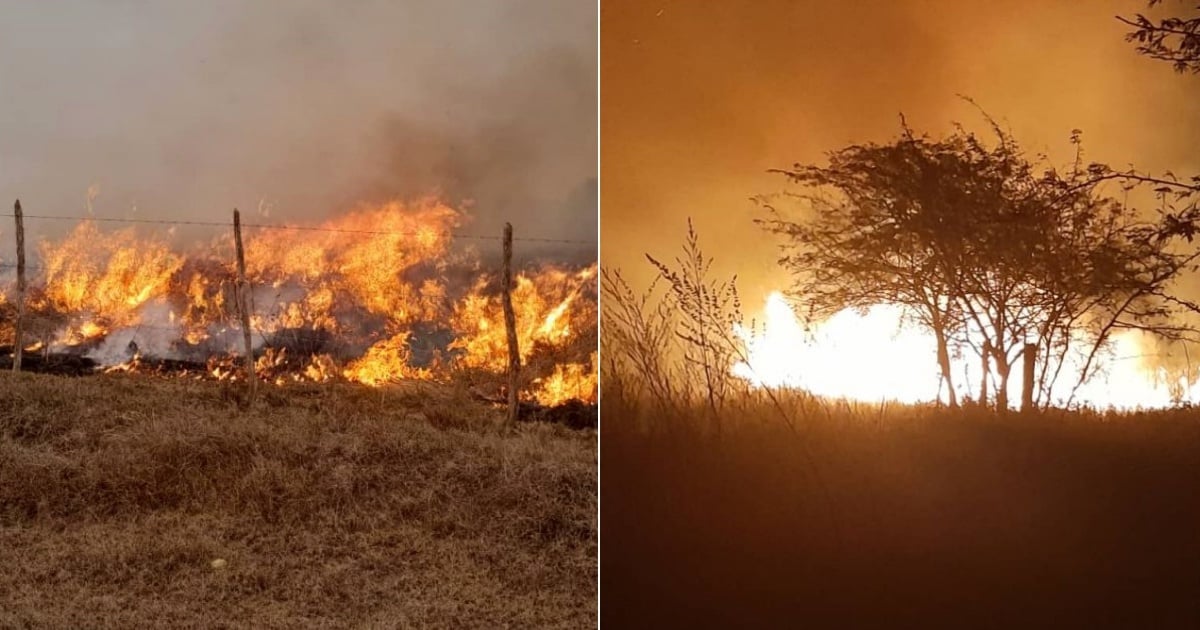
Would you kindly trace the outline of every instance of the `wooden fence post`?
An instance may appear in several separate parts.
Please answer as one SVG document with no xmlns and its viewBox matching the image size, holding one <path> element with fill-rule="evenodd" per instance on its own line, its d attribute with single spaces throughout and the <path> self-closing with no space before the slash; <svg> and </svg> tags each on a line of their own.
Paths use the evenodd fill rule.
<svg viewBox="0 0 1200 630">
<path fill-rule="evenodd" d="M 1029 411 L 1033 409 L 1033 403 L 1035 383 L 1035 374 L 1037 351 L 1037 345 L 1028 343 L 1024 345 L 1023 359 L 1024 357 L 1023 374 L 1024 380 L 1023 384 L 1021 410 L 1024 411 Z"/>
<path fill-rule="evenodd" d="M 16 229 L 17 267 L 17 307 L 12 368 L 14 372 L 20 372 L 23 353 L 23 331 L 25 312 L 25 295 L 26 289 L 24 237 L 22 208 L 18 198 L 14 204 L 14 213 Z"/>
<path fill-rule="evenodd" d="M 991 347 L 990 340 L 985 339 L 981 353 L 981 358 L 982 376 L 981 380 L 979 401 L 982 406 L 986 407 L 988 404 L 988 388 L 989 362 L 991 351 Z"/>
<path fill-rule="evenodd" d="M 246 280 L 244 254 L 239 211 L 235 208 L 233 214 L 238 276 L 237 288 L 238 302 L 244 339 L 245 367 L 247 374 L 248 391 L 247 405 L 252 404 L 255 396 L 257 380 L 252 347 L 252 339 L 250 327 L 249 298 L 249 288 Z"/>
<path fill-rule="evenodd" d="M 503 269 L 502 280 L 503 286 L 502 301 L 505 319 L 509 359 L 508 374 L 508 406 L 506 420 L 509 426 L 514 425 L 517 419 L 518 403 L 518 389 L 520 362 L 520 357 L 515 322 L 515 315 L 511 299 L 512 281 L 511 261 L 512 255 L 512 225 L 506 222 L 503 234 Z"/>
</svg>

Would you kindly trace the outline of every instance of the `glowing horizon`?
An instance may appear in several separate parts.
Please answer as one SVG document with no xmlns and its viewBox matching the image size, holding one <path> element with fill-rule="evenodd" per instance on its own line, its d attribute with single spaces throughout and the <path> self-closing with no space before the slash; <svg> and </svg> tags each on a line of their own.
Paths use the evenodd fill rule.
<svg viewBox="0 0 1200 630">
<path fill-rule="evenodd" d="M 860 313 L 852 309 L 841 310 L 825 320 L 806 327 L 796 317 L 786 298 L 779 292 L 772 292 L 766 299 L 759 331 L 736 325 L 734 332 L 744 343 L 747 358 L 732 365 L 730 373 L 749 382 L 752 386 L 802 389 L 819 396 L 869 402 L 921 403 L 947 399 L 939 378 L 935 341 L 931 333 L 903 322 L 901 306 L 877 304 Z M 1170 407 L 1175 404 L 1166 369 L 1147 369 L 1141 362 L 1143 344 L 1140 333 L 1120 332 L 1113 335 L 1092 376 L 1076 391 L 1072 405 L 1122 409 Z M 952 361 L 952 374 L 959 399 L 977 397 L 982 371 L 977 356 Z M 1067 355 L 1061 379 L 1050 389 L 1049 403 L 1060 406 L 1067 401 L 1083 362 L 1073 355 Z M 1200 390 L 1180 376 L 1181 403 L 1200 403 Z M 1019 405 L 1022 384 L 1020 373 L 1014 373 L 1008 384 L 1009 406 Z"/>
</svg>

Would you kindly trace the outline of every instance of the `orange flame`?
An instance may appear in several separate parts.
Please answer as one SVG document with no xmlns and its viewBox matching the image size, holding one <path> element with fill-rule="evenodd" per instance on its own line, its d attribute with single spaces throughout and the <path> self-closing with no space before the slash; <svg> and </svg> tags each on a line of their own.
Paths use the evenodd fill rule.
<svg viewBox="0 0 1200 630">
<path fill-rule="evenodd" d="M 270 381 L 346 379 L 374 386 L 400 379 L 442 378 L 458 367 L 501 373 L 507 368 L 507 342 L 495 271 L 480 271 L 480 260 L 471 252 L 452 249 L 453 232 L 467 221 L 462 213 L 431 198 L 407 205 L 397 202 L 360 208 L 311 228 L 259 229 L 253 225 L 244 226 L 246 274 L 257 371 Z M 109 366 L 156 358 L 208 363 L 201 371 L 219 379 L 237 378 L 242 365 L 230 358 L 243 351 L 231 236 L 220 236 L 207 251 L 186 255 L 174 252 L 163 240 L 138 236 L 133 229 L 102 233 L 94 221 L 83 221 L 63 240 L 41 244 L 45 272 L 41 287 L 31 293 L 30 310 L 49 321 L 60 321 L 57 345 L 75 347 Z M 574 398 L 595 401 L 594 333 L 596 324 L 595 263 L 580 271 L 548 266 L 518 273 L 512 293 L 521 355 L 536 400 L 548 405 Z"/>
<path fill-rule="evenodd" d="M 597 353 L 593 352 L 587 364 L 562 364 L 556 365 L 553 373 L 548 377 L 537 382 L 538 387 L 533 396 L 535 400 L 547 405 L 557 405 L 573 400 L 592 402 L 596 400 L 598 388 L 597 371 Z"/>
<path fill-rule="evenodd" d="M 899 306 L 877 305 L 860 314 L 852 310 L 842 311 L 807 330 L 796 318 L 790 305 L 780 293 L 769 295 L 764 311 L 765 329 L 755 332 L 739 326 L 734 331 L 745 343 L 746 359 L 731 366 L 732 373 L 758 387 L 785 387 L 803 389 L 821 396 L 874 402 L 887 400 L 914 403 L 945 398 L 940 391 L 935 342 L 931 334 L 903 323 Z M 1076 393 L 1073 402 L 1099 408 L 1131 409 L 1165 407 L 1178 402 L 1200 402 L 1200 389 L 1187 379 L 1171 379 L 1163 369 L 1148 370 L 1139 359 L 1143 354 L 1140 349 L 1148 341 L 1136 333 L 1123 332 L 1113 335 L 1111 346 L 1099 369 Z M 971 396 L 983 377 L 979 361 L 958 361 L 952 368 L 960 396 Z M 1069 399 L 1075 379 L 1067 377 L 1058 381 L 1048 394 L 1051 401 L 1058 405 Z M 1068 356 L 1062 373 L 1078 375 L 1083 366 L 1082 358 Z M 1021 384 L 1018 377 L 1009 382 L 1009 404 L 1019 404 Z"/>
</svg>

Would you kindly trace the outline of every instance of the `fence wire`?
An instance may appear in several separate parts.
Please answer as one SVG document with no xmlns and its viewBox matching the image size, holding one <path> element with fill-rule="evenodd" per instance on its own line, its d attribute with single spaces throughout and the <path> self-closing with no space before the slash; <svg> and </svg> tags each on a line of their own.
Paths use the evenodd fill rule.
<svg viewBox="0 0 1200 630">
<path fill-rule="evenodd" d="M 77 216 L 21 214 L 24 219 L 39 219 L 43 220 L 81 222 L 90 221 L 111 223 L 198 226 L 232 228 L 232 222 L 196 221 Z M 372 235 L 409 236 L 419 236 L 429 232 L 411 231 L 362 230 L 279 224 L 242 223 L 242 228 L 338 233 Z M 513 241 L 580 245 L 581 246 L 595 246 L 597 242 L 588 240 L 544 237 L 514 236 Z M 466 239 L 501 241 L 502 236 L 450 231 L 436 233 Z M 9 213 L 0 216 L 14 218 L 15 214 Z"/>
</svg>

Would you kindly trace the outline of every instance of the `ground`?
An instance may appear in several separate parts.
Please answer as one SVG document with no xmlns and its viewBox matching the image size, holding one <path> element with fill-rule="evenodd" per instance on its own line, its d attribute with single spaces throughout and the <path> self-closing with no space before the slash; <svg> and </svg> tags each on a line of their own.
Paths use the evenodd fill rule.
<svg viewBox="0 0 1200 630">
<path fill-rule="evenodd" d="M 794 432 L 768 407 L 749 405 L 726 414 L 721 436 L 705 430 L 704 408 L 670 411 L 605 395 L 602 460 L 603 545 L 601 563 L 602 619 L 616 627 L 665 621 L 690 627 L 974 627 L 1200 628 L 1200 412 L 1186 410 L 1125 414 L 1051 412 L 1023 415 L 917 407 L 840 406 L 834 403 L 783 401 L 796 423 Z"/>
<path fill-rule="evenodd" d="M 265 387 L 250 410 L 239 408 L 240 385 L 116 374 L 85 378 L 0 374 L 0 580 L 0 628 L 226 628 L 591 627 L 596 619 L 597 556 L 596 433 L 540 423 L 521 424 L 511 433 L 496 426 L 500 412 L 452 387 L 418 383 L 376 389 L 346 386 Z"/>
</svg>

